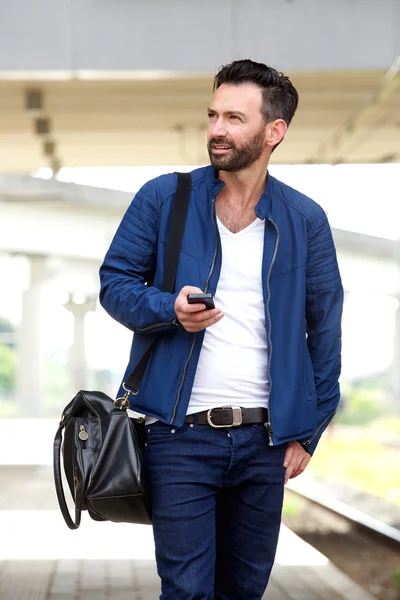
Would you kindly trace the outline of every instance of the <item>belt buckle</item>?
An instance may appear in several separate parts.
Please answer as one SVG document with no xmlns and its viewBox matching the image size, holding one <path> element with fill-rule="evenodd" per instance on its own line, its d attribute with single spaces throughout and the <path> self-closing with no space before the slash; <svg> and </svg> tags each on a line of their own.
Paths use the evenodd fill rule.
<svg viewBox="0 0 400 600">
<path fill-rule="evenodd" d="M 234 427 L 242 425 L 242 411 L 240 406 L 225 406 L 223 407 L 217 407 L 222 410 L 231 409 L 232 411 L 232 424 L 217 425 L 212 422 L 212 416 L 211 414 L 214 408 L 207 411 L 207 421 L 210 426 L 216 428 Z"/>
</svg>

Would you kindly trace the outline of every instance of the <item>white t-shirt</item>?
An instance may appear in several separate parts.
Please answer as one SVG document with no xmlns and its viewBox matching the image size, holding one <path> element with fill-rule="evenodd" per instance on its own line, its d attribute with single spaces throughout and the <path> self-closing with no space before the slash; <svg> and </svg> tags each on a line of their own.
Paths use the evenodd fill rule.
<svg viewBox="0 0 400 600">
<path fill-rule="evenodd" d="M 266 407 L 268 387 L 267 370 L 267 340 L 266 336 L 264 302 L 262 288 L 262 263 L 265 222 L 257 218 L 254 222 L 238 233 L 232 233 L 217 218 L 222 248 L 222 264 L 220 276 L 215 296 L 215 305 L 223 310 L 224 316 L 219 322 L 206 329 L 187 413 L 191 414 L 219 406 L 234 405 L 245 407 Z"/>
</svg>

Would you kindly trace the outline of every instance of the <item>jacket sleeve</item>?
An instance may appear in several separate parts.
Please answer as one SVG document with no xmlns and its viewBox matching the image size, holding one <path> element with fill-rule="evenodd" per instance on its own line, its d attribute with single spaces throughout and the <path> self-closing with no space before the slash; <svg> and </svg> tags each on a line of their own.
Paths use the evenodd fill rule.
<svg viewBox="0 0 400 600">
<path fill-rule="evenodd" d="M 100 302 L 104 309 L 117 321 L 133 331 L 153 334 L 176 325 L 174 305 L 177 294 L 165 293 L 154 287 L 146 285 L 146 276 L 155 271 L 159 220 L 160 212 L 156 184 L 154 179 L 144 185 L 136 195 L 126 212 L 117 230 L 100 270 Z"/>
<path fill-rule="evenodd" d="M 317 421 L 315 433 L 307 440 L 302 441 L 311 455 L 314 451 L 322 434 L 335 414 L 340 398 L 339 378 L 341 370 L 341 322 L 343 303 L 343 291 L 333 239 L 327 218 L 323 210 L 320 206 L 318 213 L 310 232 L 308 246 L 307 277 L 306 306 L 307 336 L 307 344 L 313 366 L 317 397 Z"/>
</svg>

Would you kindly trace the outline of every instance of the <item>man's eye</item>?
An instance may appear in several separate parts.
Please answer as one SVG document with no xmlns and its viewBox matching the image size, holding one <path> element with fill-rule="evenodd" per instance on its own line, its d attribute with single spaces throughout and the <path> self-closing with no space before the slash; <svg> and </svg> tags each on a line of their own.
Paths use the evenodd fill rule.
<svg viewBox="0 0 400 600">
<path fill-rule="evenodd" d="M 213 113 L 209 113 L 208 116 L 208 118 L 214 118 L 216 115 Z"/>
<path fill-rule="evenodd" d="M 231 116 L 230 118 L 234 120 L 240 120 L 240 117 L 236 115 L 231 115 Z"/>
</svg>

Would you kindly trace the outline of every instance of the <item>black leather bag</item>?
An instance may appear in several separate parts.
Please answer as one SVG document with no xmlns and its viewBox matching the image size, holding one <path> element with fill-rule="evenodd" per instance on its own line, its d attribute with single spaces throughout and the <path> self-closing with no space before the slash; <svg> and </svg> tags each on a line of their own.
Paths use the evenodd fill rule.
<svg viewBox="0 0 400 600">
<path fill-rule="evenodd" d="M 149 336 L 149 346 L 137 366 L 124 383 L 125 395 L 115 401 L 100 391 L 80 391 L 64 410 L 54 441 L 53 452 L 53 463 L 55 487 L 60 508 L 66 523 L 70 529 L 77 529 L 80 524 L 82 511 L 86 509 L 93 520 L 151 524 L 151 505 L 145 494 L 143 467 L 144 422 L 130 418 L 126 410 L 130 408 L 129 397 L 137 392 L 157 336 Z M 179 173 L 177 190 L 172 211 L 164 268 L 163 291 L 174 292 L 176 275 L 191 190 L 191 175 Z M 71 518 L 66 501 L 61 476 L 61 451 L 63 455 L 64 471 L 75 506 L 75 519 Z"/>
</svg>

